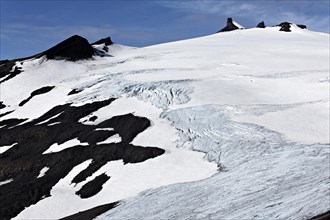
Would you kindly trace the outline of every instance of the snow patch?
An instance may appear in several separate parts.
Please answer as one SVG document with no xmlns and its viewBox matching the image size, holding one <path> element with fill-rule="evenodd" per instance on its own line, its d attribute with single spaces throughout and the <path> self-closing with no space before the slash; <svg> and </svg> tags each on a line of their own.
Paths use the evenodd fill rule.
<svg viewBox="0 0 330 220">
<path fill-rule="evenodd" d="M 117 133 L 116 135 L 114 135 L 101 142 L 96 143 L 99 144 L 104 144 L 115 143 L 119 143 L 123 140 L 121 138 Z"/>
<path fill-rule="evenodd" d="M 103 131 L 101 130 L 106 131 L 112 131 L 115 129 L 111 128 L 97 128 L 93 130 L 98 131 Z"/>
<path fill-rule="evenodd" d="M 38 123 L 35 125 L 40 125 L 48 122 L 53 119 L 58 117 L 58 116 L 62 114 L 62 112 L 58 114 L 56 114 L 56 115 L 51 117 L 48 119 Z M 53 124 L 55 123 L 50 123 Z"/>
<path fill-rule="evenodd" d="M 234 21 L 233 20 L 233 24 L 239 28 L 240 29 L 244 29 L 246 27 L 244 27 L 238 23 Z"/>
<path fill-rule="evenodd" d="M 0 186 L 7 184 L 13 181 L 13 179 L 7 179 L 9 180 L 1 181 L 0 182 Z"/>
<path fill-rule="evenodd" d="M 73 147 L 79 145 L 86 146 L 89 144 L 85 143 L 81 143 L 76 137 L 75 139 L 73 139 L 59 145 L 58 143 L 55 143 L 48 148 L 45 152 L 42 153 L 45 154 L 46 154 L 58 152 L 68 148 Z"/>
<path fill-rule="evenodd" d="M 14 144 L 7 146 L 0 146 L 0 154 L 4 153 L 5 152 L 16 145 L 18 143 L 14 143 Z"/>
<path fill-rule="evenodd" d="M 41 169 L 39 175 L 38 174 L 37 178 L 41 178 L 41 177 L 45 176 L 46 173 L 49 169 L 49 167 L 45 167 Z"/>
</svg>

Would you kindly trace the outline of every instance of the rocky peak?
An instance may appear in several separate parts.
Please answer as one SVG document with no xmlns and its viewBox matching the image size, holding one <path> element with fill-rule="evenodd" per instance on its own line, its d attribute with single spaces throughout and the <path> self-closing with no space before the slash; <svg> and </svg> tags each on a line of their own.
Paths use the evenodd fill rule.
<svg viewBox="0 0 330 220">
<path fill-rule="evenodd" d="M 236 26 L 233 22 L 232 18 L 227 18 L 227 23 L 226 27 L 225 27 L 219 31 L 218 30 L 218 34 L 220 32 L 224 32 L 231 31 L 239 29 L 240 28 Z"/>
<path fill-rule="evenodd" d="M 290 26 L 291 28 L 291 23 L 287 22 L 283 22 L 281 23 L 278 25 L 276 25 L 281 27 L 279 31 L 290 32 L 291 32 Z"/>
<path fill-rule="evenodd" d="M 91 58 L 94 54 L 94 50 L 93 48 L 86 39 L 80 36 L 76 35 L 74 35 L 58 44 L 57 45 L 38 55 L 39 56 L 46 55 L 48 59 L 66 59 L 71 61 L 75 61 L 80 59 L 84 59 Z"/>
<path fill-rule="evenodd" d="M 258 24 L 256 27 L 259 28 L 265 28 L 266 27 L 264 21 L 262 21 L 259 23 Z"/>
</svg>

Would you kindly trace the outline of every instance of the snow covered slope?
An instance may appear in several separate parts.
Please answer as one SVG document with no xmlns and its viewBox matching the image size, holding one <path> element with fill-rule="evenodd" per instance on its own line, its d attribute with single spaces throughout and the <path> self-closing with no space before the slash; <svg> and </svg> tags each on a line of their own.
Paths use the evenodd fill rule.
<svg viewBox="0 0 330 220">
<path fill-rule="evenodd" d="M 0 154 L 0 197 L 5 194 L 7 201 L 0 201 L 0 217 L 21 219 L 60 218 L 104 204 L 121 201 L 118 206 L 101 215 L 98 219 L 242 219 L 307 219 L 329 210 L 330 197 L 329 100 L 329 35 L 301 29 L 292 23 L 290 32 L 279 32 L 280 27 L 255 28 L 220 33 L 199 38 L 140 48 L 125 48 L 119 45 L 109 45 L 108 56 L 73 62 L 62 60 L 49 60 L 44 57 L 16 62 L 11 71 L 21 72 L 1 84 L 1 104 L 0 146 L 6 146 L 6 150 Z M 105 45 L 92 45 L 101 52 Z M 16 196 L 18 201 L 13 206 L 12 201 Z M 33 189 L 24 194 L 23 189 Z M 17 186 L 22 187 L 22 191 L 17 191 Z M 29 100 L 21 106 L 22 100 Z"/>
</svg>

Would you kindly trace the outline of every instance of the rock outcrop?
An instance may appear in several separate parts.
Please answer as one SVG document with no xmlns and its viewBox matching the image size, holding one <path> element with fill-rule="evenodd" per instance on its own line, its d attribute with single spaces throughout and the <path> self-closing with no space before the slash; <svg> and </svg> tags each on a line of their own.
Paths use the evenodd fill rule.
<svg viewBox="0 0 330 220">
<path fill-rule="evenodd" d="M 220 32 L 226 32 L 236 30 L 240 28 L 236 26 L 233 22 L 232 18 L 227 18 L 227 23 L 226 27 L 225 27 L 219 31 L 218 30 L 218 34 Z"/>
<path fill-rule="evenodd" d="M 306 29 L 308 27 L 305 25 L 301 24 L 297 24 L 298 27 L 302 29 Z"/>
<path fill-rule="evenodd" d="M 292 23 L 288 22 L 283 22 L 278 25 L 275 26 L 279 26 L 281 27 L 280 31 L 289 32 L 291 32 L 291 28 L 290 30 Z M 299 28 L 304 29 L 308 28 L 307 27 L 306 25 L 300 24 L 296 24 Z"/>
<path fill-rule="evenodd" d="M 86 39 L 80 36 L 76 35 L 74 35 L 53 47 L 42 53 L 36 56 L 40 57 L 40 56 L 46 55 L 48 59 L 65 59 L 70 61 L 74 61 L 82 59 L 86 59 L 91 58 L 94 54 L 95 52 L 93 48 Z"/>
<path fill-rule="evenodd" d="M 91 44 L 92 45 L 105 44 L 105 46 L 112 45 L 113 43 L 110 37 L 106 37 L 108 38 L 104 38 L 97 41 Z"/>
<path fill-rule="evenodd" d="M 258 24 L 256 27 L 259 28 L 265 28 L 266 27 L 264 21 L 262 21 L 259 23 Z"/>
</svg>

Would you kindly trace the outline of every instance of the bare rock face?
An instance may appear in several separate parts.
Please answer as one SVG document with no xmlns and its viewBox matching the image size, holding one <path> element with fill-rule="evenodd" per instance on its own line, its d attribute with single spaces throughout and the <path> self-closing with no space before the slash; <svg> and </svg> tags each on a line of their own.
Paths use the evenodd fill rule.
<svg viewBox="0 0 330 220">
<path fill-rule="evenodd" d="M 97 54 L 101 56 L 105 56 L 107 54 L 104 54 L 104 52 L 108 52 L 109 50 L 110 49 L 106 46 L 112 45 L 113 43 L 110 37 L 105 38 L 101 39 L 100 40 L 93 43 L 90 45 L 95 45 L 104 44 L 103 51 L 96 50 Z"/>
<path fill-rule="evenodd" d="M 287 32 L 291 32 L 290 26 L 291 28 L 291 23 L 287 22 L 283 22 L 281 23 L 278 25 L 276 25 L 281 27 L 279 31 Z"/>
<path fill-rule="evenodd" d="M 291 32 L 291 25 L 292 23 L 287 22 L 283 22 L 278 25 L 275 26 L 279 26 L 281 27 L 280 31 L 289 32 Z M 305 25 L 301 24 L 297 24 L 298 27 L 302 29 L 306 29 L 308 27 Z"/>
<path fill-rule="evenodd" d="M 259 23 L 258 24 L 256 27 L 259 28 L 265 28 L 266 27 L 264 21 L 262 21 Z"/>
<path fill-rule="evenodd" d="M 14 77 L 22 72 L 21 67 L 17 67 L 16 64 L 16 60 L 2 60 L 4 61 L 0 61 L 0 78 L 2 78 L 2 80 L 0 80 L 0 84 Z"/>
<path fill-rule="evenodd" d="M 239 29 L 233 22 L 232 18 L 228 18 L 227 21 L 227 26 L 222 29 L 219 31 L 218 30 L 218 34 L 220 32 L 226 32 L 235 30 Z"/>
</svg>

